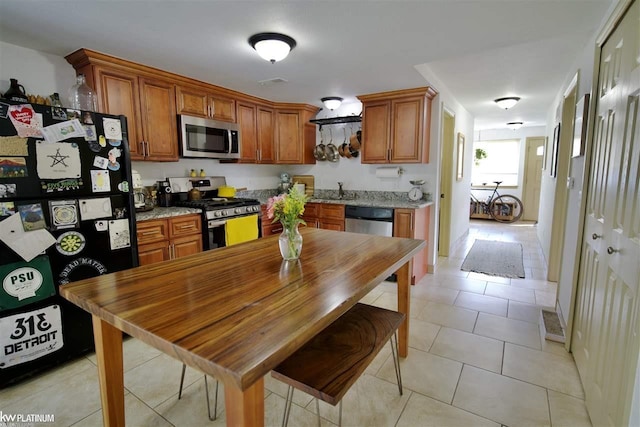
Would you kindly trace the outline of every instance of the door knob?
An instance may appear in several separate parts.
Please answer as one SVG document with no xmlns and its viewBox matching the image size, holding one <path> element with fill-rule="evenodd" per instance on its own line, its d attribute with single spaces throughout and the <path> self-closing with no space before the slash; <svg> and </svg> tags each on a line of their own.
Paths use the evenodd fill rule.
<svg viewBox="0 0 640 427">
<path fill-rule="evenodd" d="M 619 249 L 615 249 L 610 246 L 607 249 L 607 253 L 610 254 L 616 253 L 621 251 Z"/>
<path fill-rule="evenodd" d="M 596 240 L 601 237 L 603 236 L 601 235 L 599 235 L 595 233 L 592 234 L 592 239 L 595 240 Z"/>
</svg>

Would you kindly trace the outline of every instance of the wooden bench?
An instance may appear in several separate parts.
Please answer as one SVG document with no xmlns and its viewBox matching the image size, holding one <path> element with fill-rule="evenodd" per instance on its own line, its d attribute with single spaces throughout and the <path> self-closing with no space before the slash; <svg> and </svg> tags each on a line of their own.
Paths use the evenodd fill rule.
<svg viewBox="0 0 640 427">
<path fill-rule="evenodd" d="M 385 344 L 391 339 L 391 344 L 399 390 L 402 396 L 402 386 L 398 356 L 396 331 L 405 318 L 405 314 L 359 303 L 299 349 L 272 371 L 273 377 L 289 385 L 283 422 L 283 426 L 287 425 L 293 394 L 293 387 L 333 405 L 340 403 L 339 426 L 342 419 L 342 397 L 357 380 Z M 316 399 L 318 422 L 320 426 L 319 403 Z"/>
</svg>

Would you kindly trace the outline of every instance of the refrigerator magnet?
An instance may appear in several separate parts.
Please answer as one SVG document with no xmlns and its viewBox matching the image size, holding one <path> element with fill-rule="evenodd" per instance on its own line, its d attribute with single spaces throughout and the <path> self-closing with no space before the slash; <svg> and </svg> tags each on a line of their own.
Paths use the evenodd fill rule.
<svg viewBox="0 0 640 427">
<path fill-rule="evenodd" d="M 76 119 L 80 120 L 81 116 L 81 112 L 80 110 L 72 109 L 67 109 L 66 112 L 68 120 Z"/>
<path fill-rule="evenodd" d="M 117 219 L 121 219 L 126 217 L 127 209 L 128 208 L 125 207 L 121 208 L 115 208 L 114 211 L 114 215 L 116 218 Z"/>
<path fill-rule="evenodd" d="M 36 143 L 37 172 L 40 179 L 52 179 L 79 178 L 81 175 L 81 166 L 80 153 L 77 144 L 67 143 Z"/>
<path fill-rule="evenodd" d="M 87 276 L 79 277 L 74 279 L 72 276 L 73 272 L 77 269 L 83 267 L 88 267 L 93 269 L 100 275 L 107 273 L 107 268 L 100 262 L 94 259 L 86 257 L 82 257 L 76 259 L 72 261 L 64 267 L 62 271 L 59 275 L 59 279 L 58 283 L 62 285 L 66 284 L 74 280 L 79 280 L 80 278 L 84 278 Z M 81 270 L 86 270 L 85 268 Z"/>
<path fill-rule="evenodd" d="M 0 102 L 0 118 L 5 119 L 7 118 L 10 105 L 5 103 Z"/>
<path fill-rule="evenodd" d="M 110 145 L 114 147 L 119 147 L 122 143 L 122 141 L 120 140 L 112 139 L 108 139 L 109 146 Z"/>
<path fill-rule="evenodd" d="M 82 125 L 77 119 L 73 119 L 47 126 L 42 128 L 41 131 L 47 143 L 52 143 L 62 141 L 70 138 L 85 137 L 86 133 Z"/>
<path fill-rule="evenodd" d="M 47 256 L 39 256 L 28 262 L 23 261 L 0 266 L 0 277 L 3 292 L 0 292 L 0 308 L 1 310 L 19 307 L 28 304 L 44 299 L 56 294 L 51 267 Z"/>
<path fill-rule="evenodd" d="M 28 176 L 27 170 L 26 159 L 23 157 L 0 157 L 0 178 L 20 178 Z"/>
<path fill-rule="evenodd" d="M 128 181 L 121 181 L 117 186 L 118 190 L 122 192 L 127 193 L 129 192 L 129 185 Z"/>
<path fill-rule="evenodd" d="M 17 184 L 9 183 L 0 183 L 0 199 L 3 198 L 12 198 L 17 196 L 16 185 Z"/>
<path fill-rule="evenodd" d="M 105 139 L 104 135 L 100 135 L 98 138 L 98 142 L 99 146 L 105 148 L 107 144 L 106 141 L 106 137 Z"/>
<path fill-rule="evenodd" d="M 56 240 L 47 229 L 42 229 L 26 232 L 23 227 L 20 215 L 17 213 L 12 215 L 0 222 L 0 240 L 3 242 L 12 250 L 26 261 L 30 261 L 56 242 Z"/>
<path fill-rule="evenodd" d="M 41 191 L 45 193 L 59 192 L 62 191 L 78 190 L 84 186 L 82 179 L 70 178 L 54 181 L 41 181 Z"/>
<path fill-rule="evenodd" d="M 97 136 L 95 125 L 83 125 L 83 127 L 85 131 L 85 137 L 84 137 L 86 141 L 97 141 L 98 137 Z"/>
<path fill-rule="evenodd" d="M 86 244 L 86 240 L 84 236 L 80 233 L 76 231 L 69 231 L 60 235 L 56 241 L 56 248 L 58 251 L 60 253 L 67 256 L 72 256 L 77 254 L 83 250 Z"/>
<path fill-rule="evenodd" d="M 103 118 L 103 124 L 104 134 L 107 139 L 121 140 L 122 138 L 121 123 L 119 119 Z"/>
<path fill-rule="evenodd" d="M 29 139 L 13 135 L 15 136 L 0 136 L 0 155 L 7 156 L 29 156 L 27 142 Z"/>
<path fill-rule="evenodd" d="M 108 221 L 104 220 L 97 220 L 99 221 L 95 221 L 94 224 L 96 231 L 107 231 L 108 229 Z"/>
<path fill-rule="evenodd" d="M 109 170 L 116 171 L 120 169 L 120 165 L 117 160 L 121 155 L 122 151 L 118 148 L 112 148 L 108 153 L 108 159 L 109 163 L 108 166 L 107 166 Z"/>
<path fill-rule="evenodd" d="M 109 172 L 106 170 L 91 170 L 92 190 L 94 192 L 111 192 Z"/>
<path fill-rule="evenodd" d="M 111 201 L 110 197 L 104 197 L 102 198 L 95 198 L 79 200 L 79 206 L 81 218 L 84 221 L 93 219 L 104 218 L 113 216 Z"/>
<path fill-rule="evenodd" d="M 51 107 L 51 114 L 53 119 L 60 120 L 68 120 L 67 114 L 64 109 L 64 108 L 58 106 L 55 106 Z"/>
<path fill-rule="evenodd" d="M 77 228 L 79 225 L 79 218 L 77 200 L 51 200 L 49 203 L 51 222 L 51 228 L 54 230 L 72 228 Z"/>
<path fill-rule="evenodd" d="M 82 119 L 82 123 L 89 125 L 93 125 L 94 123 L 92 115 L 92 113 L 88 111 L 85 111 L 83 114 Z"/>
<path fill-rule="evenodd" d="M 12 215 L 16 213 L 15 206 L 14 202 L 0 202 L 0 217 L 6 217 Z"/>
<path fill-rule="evenodd" d="M 43 213 L 41 204 L 39 203 L 18 206 L 18 208 L 23 226 L 24 231 L 28 232 L 45 228 L 46 224 Z"/>
<path fill-rule="evenodd" d="M 124 219 L 117 220 L 109 220 L 109 228 L 110 246 L 112 250 L 130 247 L 131 245 L 129 226 L 128 220 Z"/>
<path fill-rule="evenodd" d="M 108 163 L 109 165 L 109 161 L 107 158 L 100 156 L 95 156 L 94 159 L 93 166 L 102 169 L 107 169 Z"/>
</svg>

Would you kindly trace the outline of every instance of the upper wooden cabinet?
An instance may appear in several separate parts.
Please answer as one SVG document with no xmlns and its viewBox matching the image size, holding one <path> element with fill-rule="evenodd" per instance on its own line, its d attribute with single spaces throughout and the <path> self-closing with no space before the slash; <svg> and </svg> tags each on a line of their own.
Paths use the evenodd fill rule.
<svg viewBox="0 0 640 427">
<path fill-rule="evenodd" d="M 261 163 L 270 164 L 275 163 L 274 128 L 274 114 L 272 109 L 243 101 L 237 102 L 237 120 L 240 128 L 241 142 L 241 154 L 240 163 Z"/>
<path fill-rule="evenodd" d="M 102 54 L 84 49 L 81 49 L 65 57 L 78 73 L 85 74 L 88 84 L 95 88 L 98 98 L 98 107 L 100 112 L 117 115 L 126 115 L 128 122 L 128 136 L 132 160 L 171 161 L 178 161 L 178 146 L 175 101 L 175 86 L 171 81 L 129 66 L 127 62 Z"/>
<path fill-rule="evenodd" d="M 315 146 L 316 129 L 314 124 L 308 122 L 317 112 L 319 108 L 308 105 L 300 104 L 288 104 L 286 107 L 282 105 L 276 106 L 275 113 L 275 152 L 276 163 L 281 164 L 315 164 L 315 159 L 313 156 L 313 150 Z"/>
<path fill-rule="evenodd" d="M 220 95 L 208 92 L 204 88 L 184 86 L 178 86 L 176 91 L 177 95 L 177 110 L 178 114 L 184 114 L 223 121 L 236 122 L 236 101 L 230 98 Z"/>
<path fill-rule="evenodd" d="M 363 104 L 362 123 L 362 163 L 429 163 L 429 147 L 431 108 L 431 102 L 436 93 L 432 88 L 427 87 L 357 96 Z"/>
</svg>

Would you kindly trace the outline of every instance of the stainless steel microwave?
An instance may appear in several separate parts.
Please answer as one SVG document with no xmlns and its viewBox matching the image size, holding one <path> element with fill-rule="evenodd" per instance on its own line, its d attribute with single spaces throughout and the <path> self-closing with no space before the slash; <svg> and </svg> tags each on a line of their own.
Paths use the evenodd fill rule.
<svg viewBox="0 0 640 427">
<path fill-rule="evenodd" d="M 239 127 L 237 124 L 184 115 L 179 115 L 179 123 L 181 142 L 181 157 L 225 159 L 236 159 L 240 158 L 240 151 L 241 141 Z"/>
</svg>

